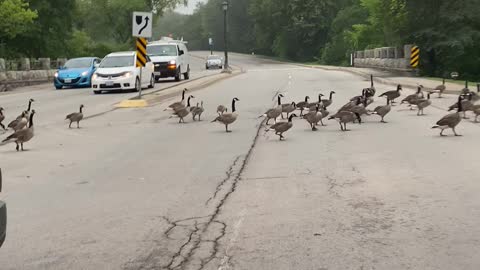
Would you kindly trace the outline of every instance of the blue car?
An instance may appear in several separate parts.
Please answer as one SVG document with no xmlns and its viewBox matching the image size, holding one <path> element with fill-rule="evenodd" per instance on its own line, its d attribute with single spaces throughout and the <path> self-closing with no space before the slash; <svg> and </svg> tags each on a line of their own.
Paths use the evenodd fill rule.
<svg viewBox="0 0 480 270">
<path fill-rule="evenodd" d="M 83 58 L 76 58 L 68 60 L 63 67 L 61 67 L 55 72 L 54 79 L 54 85 L 56 89 L 61 89 L 64 87 L 91 87 L 91 79 L 92 75 L 101 61 L 101 59 L 94 57 L 85 57 Z"/>
</svg>

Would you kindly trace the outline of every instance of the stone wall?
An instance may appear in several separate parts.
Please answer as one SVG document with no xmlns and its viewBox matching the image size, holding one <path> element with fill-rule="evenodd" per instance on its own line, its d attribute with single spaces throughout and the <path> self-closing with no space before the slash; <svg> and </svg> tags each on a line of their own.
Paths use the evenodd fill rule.
<svg viewBox="0 0 480 270">
<path fill-rule="evenodd" d="M 63 57 L 52 61 L 50 58 L 44 58 L 34 59 L 24 58 L 6 61 L 5 59 L 0 58 L 0 92 L 11 90 L 16 87 L 36 84 L 48 82 L 53 82 L 53 78 L 57 68 L 64 65 L 66 61 Z"/>
<path fill-rule="evenodd" d="M 410 66 L 410 52 L 412 45 L 406 45 L 402 48 L 396 47 L 387 47 L 371 49 L 370 50 L 358 51 L 355 53 L 354 62 L 354 66 L 359 67 L 379 68 L 384 69 L 390 70 L 405 71 L 414 71 Z"/>
</svg>

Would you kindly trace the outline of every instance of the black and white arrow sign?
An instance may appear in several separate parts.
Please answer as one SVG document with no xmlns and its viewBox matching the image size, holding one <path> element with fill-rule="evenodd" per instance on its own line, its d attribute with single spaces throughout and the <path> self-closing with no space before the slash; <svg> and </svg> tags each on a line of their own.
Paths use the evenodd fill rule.
<svg viewBox="0 0 480 270">
<path fill-rule="evenodd" d="M 152 23 L 151 21 L 152 17 L 152 13 L 146 12 L 134 12 L 133 14 L 132 27 L 132 34 L 134 37 L 138 37 L 151 38 L 152 36 Z"/>
</svg>

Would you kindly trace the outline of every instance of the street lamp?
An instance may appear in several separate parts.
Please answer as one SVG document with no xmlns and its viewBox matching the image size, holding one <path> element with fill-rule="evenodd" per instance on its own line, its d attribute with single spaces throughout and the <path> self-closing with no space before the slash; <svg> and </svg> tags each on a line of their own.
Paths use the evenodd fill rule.
<svg viewBox="0 0 480 270">
<path fill-rule="evenodd" d="M 224 70 L 229 70 L 228 57 L 228 50 L 227 31 L 227 15 L 228 5 L 229 5 L 227 1 L 224 1 L 222 4 L 223 9 L 224 13 L 224 49 L 225 59 L 224 66 Z"/>
</svg>

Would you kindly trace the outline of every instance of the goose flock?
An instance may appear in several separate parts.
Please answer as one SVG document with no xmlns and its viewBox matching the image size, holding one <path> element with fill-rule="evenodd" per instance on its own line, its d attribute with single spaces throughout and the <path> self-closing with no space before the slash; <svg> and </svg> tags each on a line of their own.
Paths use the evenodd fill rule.
<svg viewBox="0 0 480 270">
<path fill-rule="evenodd" d="M 373 76 L 370 76 L 370 87 L 362 89 L 361 94 L 353 97 L 334 113 L 330 114 L 328 107 L 332 105 L 335 91 L 330 91 L 327 99 L 323 98 L 325 94 L 319 93 L 318 101 L 310 102 L 310 96 L 306 96 L 302 101 L 282 103 L 282 99 L 286 97 L 281 93 L 276 95 L 276 105 L 258 117 L 265 117 L 266 131 L 274 131 L 280 140 L 285 140 L 284 134 L 293 127 L 293 118 L 299 117 L 305 120 L 313 131 L 318 130 L 318 125 L 325 126 L 324 121 L 328 116 L 328 120 L 336 120 L 339 124 L 341 131 L 348 131 L 347 124 L 352 123 L 362 124 L 362 116 L 378 115 L 381 123 L 387 123 L 384 118 L 392 111 L 392 107 L 401 96 L 402 85 L 398 84 L 395 90 L 387 91 L 377 96 L 385 99 L 385 105 L 380 105 L 372 109 L 368 108 L 373 102 L 377 91 L 374 85 Z M 480 100 L 480 94 L 469 90 L 467 81 L 466 86 L 461 92 L 456 102 L 449 107 L 449 111 L 456 110 L 454 113 L 450 113 L 441 118 L 431 129 L 440 129 L 440 136 L 446 136 L 442 133 L 447 129 L 451 129 L 455 136 L 460 136 L 456 131 L 457 126 L 466 115 L 467 110 L 475 113 L 475 123 L 480 115 L 480 105 L 475 105 L 476 101 Z M 440 85 L 427 91 L 425 96 L 422 85 L 418 85 L 416 93 L 409 95 L 402 99 L 399 105 L 407 104 L 411 110 L 416 109 L 418 117 L 424 115 L 424 110 L 432 104 L 431 94 L 437 91 L 440 99 L 445 90 L 445 78 Z M 204 111 L 203 101 L 195 106 L 191 106 L 192 95 L 188 96 L 186 104 L 185 97 L 188 90 L 184 89 L 182 93 L 182 99 L 169 105 L 166 110 L 173 110 L 171 117 L 177 116 L 180 123 L 185 123 L 184 118 L 191 113 L 194 120 L 197 115 L 200 122 L 200 116 Z M 233 97 L 230 114 L 226 105 L 218 105 L 217 110 L 218 116 L 211 122 L 217 122 L 223 124 L 226 132 L 231 132 L 228 127 L 233 124 L 238 117 L 235 104 L 239 99 Z M 295 111 L 299 111 L 298 117 Z M 281 118 L 287 120 L 277 120 Z"/>
<path fill-rule="evenodd" d="M 392 110 L 393 105 L 397 99 L 401 97 L 402 85 L 397 85 L 396 90 L 386 91 L 378 96 L 386 99 L 386 103 L 371 109 L 367 108 L 373 103 L 376 92 L 373 76 L 370 76 L 371 85 L 367 88 L 362 89 L 361 94 L 350 98 L 348 102 L 342 106 L 334 113 L 330 114 L 328 109 L 333 103 L 333 97 L 336 91 L 330 91 L 328 98 L 324 99 L 322 93 L 318 94 L 318 101 L 310 102 L 309 96 L 298 102 L 293 102 L 282 103 L 283 94 L 276 94 L 277 104 L 259 117 L 266 117 L 266 131 L 274 131 L 280 140 L 285 140 L 284 134 L 293 127 L 293 118 L 299 117 L 305 120 L 312 130 L 316 132 L 318 125 L 325 126 L 323 119 L 336 120 L 339 124 L 341 131 L 348 131 L 347 124 L 352 123 L 362 124 L 362 116 L 379 115 L 381 123 L 386 123 L 385 118 Z M 456 132 L 456 128 L 462 119 L 466 119 L 469 111 L 475 115 L 475 122 L 477 122 L 480 115 L 480 104 L 475 104 L 480 98 L 480 86 L 477 92 L 469 90 L 467 81 L 456 102 L 449 107 L 447 111 L 456 111 L 443 116 L 431 129 L 440 129 L 440 136 L 445 136 L 444 131 L 450 128 L 455 136 L 461 136 Z M 4 108 L 0 107 L 0 127 L 8 133 L 9 128 L 14 132 L 1 141 L 1 146 L 10 142 L 15 142 L 17 151 L 24 151 L 24 144 L 30 141 L 34 136 L 34 124 L 33 119 L 36 112 L 32 108 L 35 99 L 29 99 L 27 108 L 6 126 L 2 123 L 5 119 Z M 165 110 L 172 110 L 170 118 L 179 117 L 179 123 L 184 123 L 187 116 L 191 115 L 193 121 L 200 121 L 205 110 L 203 101 L 197 102 L 195 107 L 191 105 L 191 100 L 195 98 L 192 94 L 186 97 L 187 89 L 182 90 L 181 100 L 170 104 Z M 412 109 L 416 108 L 418 116 L 424 115 L 424 110 L 432 104 L 431 93 L 438 92 L 440 99 L 446 89 L 444 78 L 442 84 L 428 91 L 426 98 L 423 92 L 423 86 L 419 85 L 416 92 L 403 98 L 399 105 L 406 104 Z M 218 105 L 217 110 L 218 116 L 211 121 L 224 125 L 226 132 L 232 132 L 229 128 L 238 119 L 238 113 L 236 109 L 236 103 L 241 100 L 234 96 L 231 103 L 231 112 L 226 105 Z M 65 119 L 69 123 L 68 127 L 71 128 L 75 122 L 80 129 L 80 122 L 84 119 L 83 110 L 85 106 L 81 104 L 78 111 L 68 114 Z M 296 110 L 300 111 L 297 117 Z M 280 118 L 285 120 L 276 121 Z M 271 126 L 270 121 L 274 122 Z"/>
<path fill-rule="evenodd" d="M 7 127 L 2 123 L 5 118 L 4 110 L 3 107 L 0 107 L 0 125 L 7 133 L 9 128 L 14 132 L 3 139 L 0 145 L 4 145 L 13 141 L 16 145 L 16 151 L 24 151 L 24 143 L 30 141 L 34 136 L 34 124 L 33 119 L 36 112 L 32 108 L 32 103 L 36 101 L 33 99 L 29 99 L 27 109 L 24 111 L 7 125 Z M 65 119 L 70 121 L 69 128 L 71 128 L 72 123 L 77 122 L 77 128 L 80 128 L 80 122 L 83 118 L 83 110 L 84 106 L 83 103 L 80 107 L 79 112 L 75 112 L 67 115 Z"/>
</svg>

